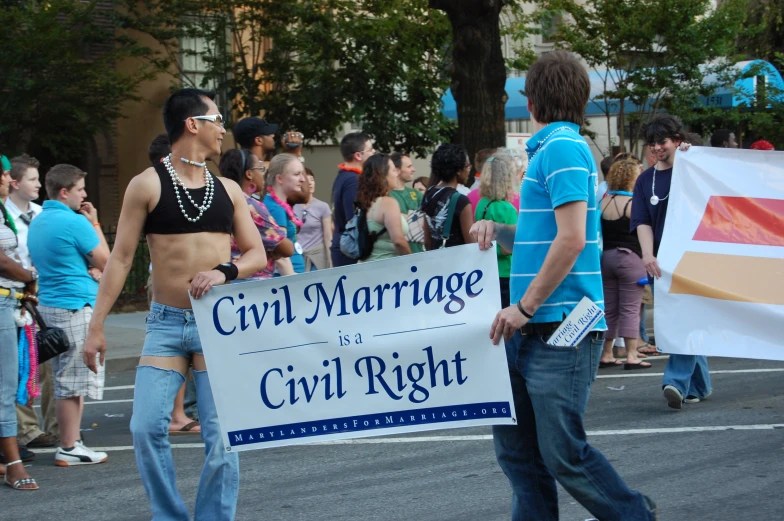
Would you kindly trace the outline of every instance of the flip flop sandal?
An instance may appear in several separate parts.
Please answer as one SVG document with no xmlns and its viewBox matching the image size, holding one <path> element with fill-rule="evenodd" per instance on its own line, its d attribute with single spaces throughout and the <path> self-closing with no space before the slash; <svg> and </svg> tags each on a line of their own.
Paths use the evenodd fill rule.
<svg viewBox="0 0 784 521">
<path fill-rule="evenodd" d="M 651 367 L 651 364 L 647 362 L 639 362 L 637 363 L 625 363 L 624 366 L 624 370 L 637 370 L 646 369 Z"/>
<path fill-rule="evenodd" d="M 604 362 L 600 361 L 599 368 L 601 369 L 623 365 L 623 364 L 624 363 L 619 360 L 615 360 L 611 362 Z"/>
<path fill-rule="evenodd" d="M 652 356 L 659 356 L 660 354 L 657 349 L 656 346 L 649 343 L 644 343 L 637 347 L 638 354 L 640 353 Z"/>
<path fill-rule="evenodd" d="M 16 481 L 12 483 L 8 481 L 7 476 L 7 471 L 3 478 L 4 483 L 15 490 L 26 491 L 30 491 L 39 490 L 39 487 L 34 478 L 24 478 Z M 17 464 L 21 464 L 23 460 L 18 460 L 6 464 L 6 467 L 12 465 Z M 35 488 L 21 488 L 26 485 L 35 485 Z"/>
<path fill-rule="evenodd" d="M 173 436 L 184 435 L 199 435 L 201 430 L 197 431 L 193 430 L 195 427 L 200 426 L 200 422 L 195 420 L 183 426 L 180 430 L 168 430 L 170 436 L 175 435 Z"/>
</svg>

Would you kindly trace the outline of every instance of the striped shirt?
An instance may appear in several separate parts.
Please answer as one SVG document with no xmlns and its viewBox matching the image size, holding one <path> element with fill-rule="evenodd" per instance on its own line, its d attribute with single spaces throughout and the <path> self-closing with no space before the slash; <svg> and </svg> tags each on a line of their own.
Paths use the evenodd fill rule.
<svg viewBox="0 0 784 521">
<path fill-rule="evenodd" d="M 536 312 L 531 323 L 561 322 L 583 297 L 587 297 L 603 309 L 604 301 L 596 220 L 597 206 L 596 190 L 598 181 L 596 165 L 587 143 L 580 135 L 578 125 L 566 122 L 556 122 L 545 127 L 529 139 L 527 151 L 530 158 L 536 153 L 529 166 L 522 184 L 520 206 L 513 252 L 510 289 L 512 303 L 523 297 L 531 282 L 540 270 L 557 232 L 554 209 L 571 202 L 586 201 L 588 208 L 586 219 L 586 244 L 568 275 Z M 606 326 L 603 318 L 594 329 L 605 330 Z"/>
</svg>

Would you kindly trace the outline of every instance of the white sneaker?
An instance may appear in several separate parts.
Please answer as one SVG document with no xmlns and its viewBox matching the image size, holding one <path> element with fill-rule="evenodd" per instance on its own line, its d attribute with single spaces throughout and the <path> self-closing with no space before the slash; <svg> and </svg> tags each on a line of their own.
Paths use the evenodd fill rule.
<svg viewBox="0 0 784 521">
<path fill-rule="evenodd" d="M 668 402 L 668 406 L 674 409 L 682 410 L 683 399 L 682 395 L 678 389 L 671 385 L 666 385 L 663 390 L 664 397 Z"/>
<path fill-rule="evenodd" d="M 108 454 L 104 452 L 98 452 L 86 447 L 82 442 L 77 442 L 71 451 L 65 451 L 61 448 L 57 449 L 55 457 L 55 465 L 65 467 L 69 466 L 97 464 L 102 463 L 108 460 Z"/>
</svg>

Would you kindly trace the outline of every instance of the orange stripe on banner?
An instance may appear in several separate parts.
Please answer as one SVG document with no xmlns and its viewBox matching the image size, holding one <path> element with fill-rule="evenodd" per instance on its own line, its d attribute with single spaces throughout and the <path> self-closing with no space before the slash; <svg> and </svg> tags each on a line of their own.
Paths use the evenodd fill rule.
<svg viewBox="0 0 784 521">
<path fill-rule="evenodd" d="M 784 305 L 784 259 L 691 252 L 686 252 L 674 271 L 672 284 L 669 293 L 674 294 L 684 294 L 724 300 L 780 305 Z"/>
<path fill-rule="evenodd" d="M 784 200 L 777 199 L 713 196 L 709 200 L 701 222 L 693 238 L 700 241 L 776 246 L 784 246 Z"/>
</svg>

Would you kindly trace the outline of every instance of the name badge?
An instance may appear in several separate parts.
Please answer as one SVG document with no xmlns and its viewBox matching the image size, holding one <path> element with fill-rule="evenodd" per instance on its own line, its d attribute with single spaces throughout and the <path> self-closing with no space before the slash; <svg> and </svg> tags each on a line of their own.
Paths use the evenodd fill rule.
<svg viewBox="0 0 784 521">
<path fill-rule="evenodd" d="M 302 255 L 303 251 L 303 250 L 299 242 L 295 242 L 294 244 L 295 250 L 296 253 Z"/>
</svg>

